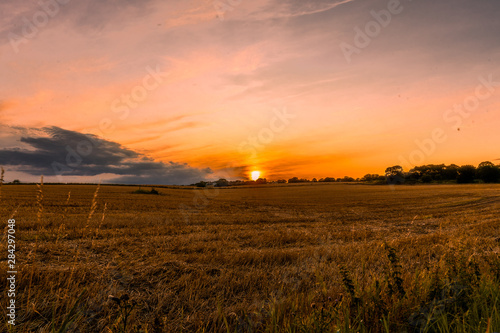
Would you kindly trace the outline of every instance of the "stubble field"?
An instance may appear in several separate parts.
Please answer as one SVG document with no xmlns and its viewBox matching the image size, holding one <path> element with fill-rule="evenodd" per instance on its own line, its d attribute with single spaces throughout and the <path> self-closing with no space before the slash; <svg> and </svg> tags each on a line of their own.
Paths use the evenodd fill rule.
<svg viewBox="0 0 500 333">
<path fill-rule="evenodd" d="M 500 187 L 493 185 L 376 186 L 333 184 L 294 185 L 204 189 L 155 187 L 159 194 L 132 193 L 139 188 L 126 186 L 68 185 L 9 185 L 2 185 L 0 207 L 3 233 L 0 247 L 2 263 L 0 279 L 6 281 L 7 244 L 6 233 L 8 219 L 16 219 L 16 255 L 18 274 L 16 299 L 17 315 L 15 328 L 2 323 L 1 331 L 25 332 L 381 332 L 492 332 L 500 330 L 499 300 L 500 266 Z M 4 290 L 0 296 L 2 309 L 7 306 L 7 296 Z M 7 323 L 6 311 L 1 311 L 1 322 Z"/>
</svg>

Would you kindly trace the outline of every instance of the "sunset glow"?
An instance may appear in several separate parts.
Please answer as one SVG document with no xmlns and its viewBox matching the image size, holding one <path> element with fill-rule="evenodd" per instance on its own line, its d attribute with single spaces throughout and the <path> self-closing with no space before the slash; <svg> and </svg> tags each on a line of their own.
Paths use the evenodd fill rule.
<svg viewBox="0 0 500 333">
<path fill-rule="evenodd" d="M 260 171 L 254 171 L 252 172 L 251 173 L 251 178 L 252 180 L 256 180 L 260 178 Z"/>
<path fill-rule="evenodd" d="M 361 177 L 368 173 L 383 173 L 386 167 L 400 164 L 407 170 L 418 164 L 472 164 L 499 159 L 497 130 L 500 106 L 500 2 L 493 0 L 469 1 L 389 1 L 400 5 L 388 8 L 388 0 L 280 1 L 276 0 L 238 1 L 226 8 L 215 8 L 212 1 L 128 1 L 121 7 L 110 1 L 72 1 L 60 6 L 54 15 L 48 15 L 38 3 L 7 0 L 0 5 L 3 14 L 0 23 L 5 37 L 0 45 L 0 162 L 8 171 L 9 178 L 35 182 L 42 173 L 48 182 L 57 181 L 182 184 L 190 184 L 202 180 L 247 179 L 254 165 L 262 166 L 267 180 L 350 176 Z M 82 146 L 83 134 L 92 134 L 91 147 Z M 39 26 L 37 17 L 47 17 L 50 22 Z"/>
</svg>

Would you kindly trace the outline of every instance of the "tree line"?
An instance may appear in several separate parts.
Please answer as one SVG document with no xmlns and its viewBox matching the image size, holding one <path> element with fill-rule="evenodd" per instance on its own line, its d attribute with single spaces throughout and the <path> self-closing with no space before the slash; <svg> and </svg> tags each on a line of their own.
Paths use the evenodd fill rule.
<svg viewBox="0 0 500 333">
<path fill-rule="evenodd" d="M 256 185 L 274 183 L 280 184 L 289 183 L 305 183 L 328 182 L 360 182 L 374 184 L 397 184 L 436 183 L 457 183 L 461 184 L 476 183 L 500 183 L 500 166 L 488 161 L 480 163 L 477 167 L 470 165 L 465 165 L 459 166 L 455 164 L 448 165 L 442 164 L 437 165 L 433 164 L 418 166 L 406 171 L 399 165 L 388 167 L 383 175 L 377 174 L 367 174 L 360 178 L 355 178 L 347 176 L 341 178 L 327 177 L 318 179 L 316 178 L 311 179 L 295 177 L 288 179 L 281 179 L 269 181 L 265 178 L 260 178 L 256 180 L 241 180 L 229 181 L 225 179 L 221 179 L 211 182 L 202 181 L 192 185 L 199 187 L 215 186 L 219 187 L 249 185 Z"/>
<path fill-rule="evenodd" d="M 491 162 L 487 161 L 481 163 L 476 167 L 472 165 L 465 165 L 459 166 L 455 164 L 447 165 L 443 164 L 435 165 L 431 164 L 415 167 L 406 173 L 400 165 L 387 168 L 385 172 L 386 178 L 389 183 L 415 183 L 419 182 L 423 183 L 442 182 L 455 182 L 461 184 L 474 183 L 478 182 L 487 183 L 500 183 L 500 165 L 496 165 Z"/>
</svg>

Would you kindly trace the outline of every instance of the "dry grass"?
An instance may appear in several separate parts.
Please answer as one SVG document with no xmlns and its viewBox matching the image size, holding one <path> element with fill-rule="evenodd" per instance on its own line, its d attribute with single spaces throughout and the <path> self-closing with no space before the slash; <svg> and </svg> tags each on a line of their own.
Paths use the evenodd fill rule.
<svg viewBox="0 0 500 333">
<path fill-rule="evenodd" d="M 41 224 L 42 221 L 43 209 L 44 208 L 43 201 L 44 196 L 43 191 L 43 176 L 41 176 L 40 184 L 37 184 L 37 192 L 36 203 L 38 208 L 37 217 L 37 224 Z"/>
<path fill-rule="evenodd" d="M 3 184 L 0 211 L 4 221 L 14 214 L 17 222 L 17 251 L 19 278 L 17 301 L 19 305 L 16 332 L 51 332 L 67 325 L 70 332 L 104 332 L 109 331 L 152 332 L 244 332 L 409 331 L 427 306 L 448 299 L 428 296 L 433 292 L 444 294 L 449 286 L 456 286 L 459 280 L 477 284 L 475 291 L 499 299 L 495 268 L 500 248 L 500 187 L 492 185 L 399 186 L 395 187 L 331 184 L 316 184 L 211 190 L 180 188 L 158 188 L 160 195 L 133 194 L 135 188 L 121 186 L 43 185 L 43 215 L 40 214 L 40 191 L 36 186 Z M 498 312 L 489 297 L 485 306 L 492 315 L 484 315 L 477 301 L 478 332 L 500 330 Z M 437 331 L 444 319 L 437 312 L 429 317 L 436 322 L 429 332 Z M 3 240 L 0 249 L 3 259 L 7 250 Z M 0 296 L 2 308 L 7 303 L 3 292 Z M 481 273 L 475 282 L 474 264 Z M 0 279 L 5 280 L 7 274 L 2 270 Z"/>
<path fill-rule="evenodd" d="M 0 169 L 0 202 L 2 198 L 2 188 L 4 180 L 4 175 L 5 171 L 4 170 L 2 166 Z"/>
</svg>

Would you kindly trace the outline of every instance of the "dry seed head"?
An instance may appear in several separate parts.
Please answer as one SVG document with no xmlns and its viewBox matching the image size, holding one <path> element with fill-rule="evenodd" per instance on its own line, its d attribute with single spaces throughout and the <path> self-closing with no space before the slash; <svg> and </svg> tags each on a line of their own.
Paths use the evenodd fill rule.
<svg viewBox="0 0 500 333">
<path fill-rule="evenodd" d="M 90 210 L 87 221 L 87 225 L 89 225 L 90 222 L 95 211 L 97 207 L 97 200 L 98 194 L 100 187 L 100 183 L 99 183 L 94 194 Z"/>
<path fill-rule="evenodd" d="M 106 210 L 107 208 L 107 203 L 105 203 L 104 206 L 102 215 L 101 224 L 104 222 Z"/>
<path fill-rule="evenodd" d="M 40 184 L 37 184 L 37 189 L 38 187 L 37 194 L 37 204 L 38 208 L 37 217 L 37 222 L 40 223 L 41 221 L 42 216 L 43 212 L 43 196 L 44 198 L 43 191 L 43 176 L 41 176 L 41 179 Z"/>
</svg>

